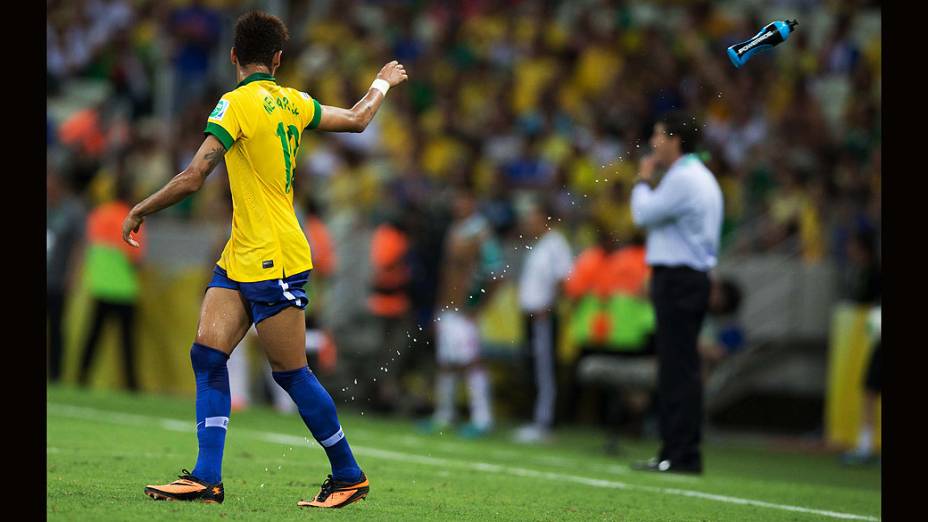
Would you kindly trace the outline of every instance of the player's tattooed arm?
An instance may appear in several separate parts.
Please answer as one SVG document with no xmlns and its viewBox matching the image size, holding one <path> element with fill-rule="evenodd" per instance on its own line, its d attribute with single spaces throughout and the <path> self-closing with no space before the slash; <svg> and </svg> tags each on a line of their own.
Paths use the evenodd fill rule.
<svg viewBox="0 0 928 522">
<path fill-rule="evenodd" d="M 220 144 L 218 147 L 214 147 L 207 152 L 203 158 L 207 161 L 204 178 L 209 175 L 212 171 L 223 159 L 226 151 L 224 147 Z"/>
<path fill-rule="evenodd" d="M 321 118 L 318 129 L 323 131 L 340 132 L 363 132 L 380 107 L 384 99 L 384 94 L 379 90 L 371 87 L 363 98 L 350 109 L 323 105 Z M 378 74 L 376 78 L 386 81 L 392 88 L 408 78 L 404 66 L 394 60 L 384 66 Z"/>
<path fill-rule="evenodd" d="M 122 231 L 123 240 L 132 246 L 139 247 L 138 242 L 130 236 L 130 232 L 137 232 L 146 216 L 173 205 L 199 190 L 207 177 L 223 158 L 226 151 L 222 143 L 214 135 L 208 135 L 186 169 L 175 176 L 161 189 L 133 207 L 124 221 Z"/>
</svg>

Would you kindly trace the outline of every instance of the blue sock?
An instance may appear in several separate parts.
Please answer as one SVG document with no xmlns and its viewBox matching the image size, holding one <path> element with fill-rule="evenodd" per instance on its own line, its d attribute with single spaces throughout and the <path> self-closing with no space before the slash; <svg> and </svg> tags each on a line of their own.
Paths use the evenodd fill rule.
<svg viewBox="0 0 928 522">
<path fill-rule="evenodd" d="M 316 440 L 323 446 L 331 464 L 333 479 L 337 481 L 354 482 L 360 480 L 361 470 L 355 460 L 339 423 L 334 402 L 331 397 L 307 366 L 299 369 L 283 372 L 272 372 L 273 378 L 291 397 L 297 405 L 300 415 Z"/>
<path fill-rule="evenodd" d="M 196 464 L 192 473 L 195 477 L 215 485 L 221 482 L 221 467 L 224 445 L 231 408 L 231 398 L 228 373 L 226 363 L 229 356 L 221 351 L 194 342 L 190 352 L 191 359 L 196 380 L 196 425 L 199 450 Z"/>
</svg>

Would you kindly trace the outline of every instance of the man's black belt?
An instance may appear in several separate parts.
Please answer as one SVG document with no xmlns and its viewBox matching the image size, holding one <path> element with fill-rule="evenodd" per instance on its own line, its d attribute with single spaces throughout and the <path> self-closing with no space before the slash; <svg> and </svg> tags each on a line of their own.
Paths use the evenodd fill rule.
<svg viewBox="0 0 928 522">
<path fill-rule="evenodd" d="M 651 268 L 654 273 L 695 273 L 704 274 L 708 272 L 705 270 L 699 270 L 686 265 L 652 265 Z"/>
</svg>

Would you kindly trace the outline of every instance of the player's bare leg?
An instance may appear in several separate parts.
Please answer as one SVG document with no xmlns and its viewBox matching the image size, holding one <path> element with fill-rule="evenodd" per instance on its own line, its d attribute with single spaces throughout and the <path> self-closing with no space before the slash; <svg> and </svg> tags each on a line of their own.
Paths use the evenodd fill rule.
<svg viewBox="0 0 928 522">
<path fill-rule="evenodd" d="M 259 340 L 273 371 L 273 378 L 291 397 L 297 405 L 300 415 L 315 438 L 325 450 L 332 466 L 332 474 L 323 482 L 320 492 L 311 500 L 297 502 L 302 507 L 339 508 L 365 498 L 369 490 L 369 484 L 366 477 L 357 465 L 337 418 L 334 401 L 308 368 L 305 350 L 305 322 L 303 309 L 289 307 L 257 324 Z"/>
<path fill-rule="evenodd" d="M 225 364 L 229 356 L 247 332 L 251 322 L 239 291 L 214 287 L 207 289 L 201 309 L 196 339 L 190 353 L 197 382 L 197 433 L 199 444 L 197 463 L 192 473 L 184 470 L 177 481 L 163 485 L 150 485 L 145 488 L 145 494 L 156 500 L 181 500 L 220 503 L 224 501 L 224 490 L 221 479 L 221 462 L 231 405 L 230 400 L 228 372 Z"/>
<path fill-rule="evenodd" d="M 196 342 L 223 352 L 229 356 L 246 334 L 250 326 L 251 322 L 245 307 L 245 301 L 239 292 L 225 288 L 213 287 L 207 290 L 202 305 L 197 330 Z"/>
<path fill-rule="evenodd" d="M 291 371 L 307 366 L 305 342 L 305 314 L 303 310 L 295 307 L 289 307 L 262 321 L 256 327 L 260 344 L 274 372 Z"/>
</svg>

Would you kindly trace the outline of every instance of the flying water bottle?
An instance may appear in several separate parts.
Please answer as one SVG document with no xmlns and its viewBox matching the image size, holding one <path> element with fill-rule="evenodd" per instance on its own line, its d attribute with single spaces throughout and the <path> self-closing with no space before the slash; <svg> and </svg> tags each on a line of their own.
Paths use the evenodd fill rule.
<svg viewBox="0 0 928 522">
<path fill-rule="evenodd" d="M 745 64 L 753 55 L 770 49 L 775 46 L 785 41 L 793 31 L 795 26 L 799 24 L 797 20 L 788 20 L 786 21 L 775 21 L 769 24 L 749 40 L 728 47 L 727 52 L 729 58 L 736 68 L 738 68 Z"/>
</svg>

